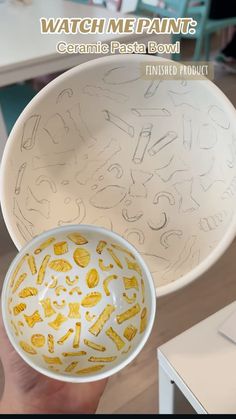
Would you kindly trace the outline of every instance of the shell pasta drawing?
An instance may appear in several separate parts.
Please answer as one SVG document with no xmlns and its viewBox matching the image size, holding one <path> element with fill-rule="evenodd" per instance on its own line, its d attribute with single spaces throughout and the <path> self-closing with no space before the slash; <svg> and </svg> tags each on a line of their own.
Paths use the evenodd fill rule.
<svg viewBox="0 0 236 419">
<path fill-rule="evenodd" d="M 155 293 L 151 276 L 138 252 L 119 236 L 104 229 L 91 226 L 64 226 L 48 232 L 34 239 L 15 259 L 6 279 L 3 292 L 3 299 L 7 298 L 3 310 L 4 322 L 11 341 L 22 357 L 32 366 L 49 376 L 55 374 L 55 378 L 78 382 L 96 379 L 101 374 L 109 375 L 130 361 L 143 346 L 150 332 L 155 314 Z M 110 266 L 109 274 L 104 270 L 104 266 Z M 103 264 L 99 261 L 102 252 Z"/>
</svg>

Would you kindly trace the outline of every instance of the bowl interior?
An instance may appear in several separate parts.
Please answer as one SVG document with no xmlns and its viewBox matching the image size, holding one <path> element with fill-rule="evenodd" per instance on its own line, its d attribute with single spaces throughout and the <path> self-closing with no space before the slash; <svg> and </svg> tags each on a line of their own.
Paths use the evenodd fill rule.
<svg viewBox="0 0 236 419">
<path fill-rule="evenodd" d="M 117 232 L 133 244 L 143 256 L 151 271 L 158 289 L 167 289 L 169 284 L 188 274 L 210 255 L 220 243 L 228 230 L 235 210 L 236 183 L 235 176 L 236 140 L 235 113 L 224 95 L 208 81 L 144 80 L 139 64 L 148 60 L 145 56 L 120 56 L 90 62 L 68 72 L 46 87 L 28 106 L 13 129 L 3 161 L 2 179 L 3 185 L 2 196 L 3 212 L 10 234 L 19 248 L 34 236 L 53 227 L 74 223 L 95 224 Z M 157 62 L 158 58 L 152 57 L 152 62 Z"/>
<path fill-rule="evenodd" d="M 4 318 L 9 337 L 18 351 L 31 366 L 48 375 L 52 374 L 61 379 L 76 381 L 88 380 L 111 374 L 123 366 L 138 353 L 148 337 L 155 313 L 155 293 L 151 277 L 137 252 L 122 239 L 102 229 L 95 231 L 93 227 L 84 227 L 80 226 L 54 230 L 39 237 L 29 244 L 17 257 L 13 262 L 7 276 L 4 294 Z"/>
</svg>

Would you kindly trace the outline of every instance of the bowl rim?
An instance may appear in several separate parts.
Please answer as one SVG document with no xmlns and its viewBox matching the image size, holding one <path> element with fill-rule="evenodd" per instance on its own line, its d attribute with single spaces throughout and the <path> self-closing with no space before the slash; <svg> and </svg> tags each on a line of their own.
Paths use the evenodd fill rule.
<svg viewBox="0 0 236 419">
<path fill-rule="evenodd" d="M 143 258 L 136 248 L 120 235 L 105 228 L 91 225 L 81 224 L 75 224 L 71 225 L 67 225 L 48 230 L 35 237 L 23 247 L 10 264 L 4 280 L 1 297 L 2 313 L 3 323 L 8 337 L 14 349 L 28 365 L 40 373 L 45 375 L 51 378 L 67 382 L 76 383 L 81 383 L 97 381 L 113 375 L 131 363 L 141 351 L 146 343 L 151 333 L 155 319 L 156 311 L 156 303 L 155 288 L 152 276 Z M 150 303 L 149 307 L 150 311 L 150 318 L 147 326 L 141 337 L 140 341 L 131 353 L 123 361 L 107 370 L 93 375 L 75 377 L 75 376 L 64 375 L 60 373 L 56 373 L 45 368 L 41 367 L 34 363 L 33 358 L 30 358 L 17 343 L 14 335 L 8 325 L 7 316 L 7 294 L 11 276 L 13 271 L 20 260 L 23 254 L 30 252 L 32 248 L 52 235 L 56 235 L 65 232 L 68 234 L 70 232 L 74 232 L 75 230 L 81 232 L 92 232 L 98 235 L 105 235 L 111 239 L 116 240 L 134 254 L 138 262 L 141 266 L 143 270 L 143 277 L 149 287 L 150 295 Z"/>
<path fill-rule="evenodd" d="M 86 71 L 93 67 L 98 65 L 120 63 L 126 64 L 136 62 L 164 61 L 179 64 L 171 60 L 155 56 L 148 56 L 139 54 L 129 55 L 122 55 L 110 55 L 103 57 L 96 58 L 80 64 L 68 70 L 53 80 L 40 91 L 36 95 L 25 108 L 16 121 L 9 136 L 4 150 L 0 167 L 0 198 L 3 217 L 8 231 L 17 249 L 20 250 L 22 246 L 13 227 L 6 203 L 5 195 L 7 194 L 7 183 L 5 175 L 6 168 L 10 159 L 11 151 L 17 141 L 17 134 L 18 127 L 29 113 L 31 113 L 31 107 L 35 105 L 39 102 L 52 90 L 69 76 Z M 156 292 L 157 298 L 179 290 L 188 285 L 196 279 L 208 271 L 225 252 L 235 238 L 236 230 L 236 210 L 220 241 L 212 251 L 195 267 L 187 273 L 173 281 L 165 285 L 156 286 Z M 211 93 L 213 97 L 218 96 L 222 101 L 227 112 L 230 116 L 230 123 L 234 126 L 236 131 L 236 111 L 232 103 L 218 87 L 208 79 L 198 80 L 195 82 L 204 83 L 206 87 Z"/>
</svg>

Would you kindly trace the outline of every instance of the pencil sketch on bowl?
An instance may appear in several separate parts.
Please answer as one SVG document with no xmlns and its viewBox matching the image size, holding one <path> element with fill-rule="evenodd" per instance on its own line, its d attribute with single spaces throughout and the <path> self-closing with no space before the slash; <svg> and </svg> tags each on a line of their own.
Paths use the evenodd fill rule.
<svg viewBox="0 0 236 419">
<path fill-rule="evenodd" d="M 171 284 L 178 288 L 178 283 L 211 255 L 229 232 L 235 210 L 236 184 L 236 138 L 235 115 L 232 107 L 222 93 L 208 81 L 154 80 L 145 80 L 140 72 L 140 62 L 146 60 L 145 56 L 118 56 L 100 59 L 80 66 L 66 73 L 45 88 L 28 106 L 17 123 L 10 137 L 5 159 L 8 153 L 8 165 L 3 164 L 3 213 L 13 239 L 18 248 L 43 231 L 66 224 L 94 224 L 115 231 L 132 243 L 143 256 L 149 267 L 160 295 L 170 290 Z"/>
</svg>

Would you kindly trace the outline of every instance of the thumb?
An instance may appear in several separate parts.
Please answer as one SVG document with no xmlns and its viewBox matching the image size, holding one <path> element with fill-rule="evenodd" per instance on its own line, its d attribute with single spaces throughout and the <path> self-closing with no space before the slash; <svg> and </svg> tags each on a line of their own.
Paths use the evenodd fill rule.
<svg viewBox="0 0 236 419">
<path fill-rule="evenodd" d="M 0 356 L 2 363 L 4 371 L 5 377 L 5 387 L 9 386 L 12 390 L 17 389 L 25 392 L 27 390 L 33 386 L 31 385 L 36 383 L 38 379 L 38 374 L 29 366 L 23 361 L 10 342 L 6 333 L 2 317 L 2 313 L 0 308 Z M 18 383 L 17 387 L 14 385 Z"/>
</svg>

